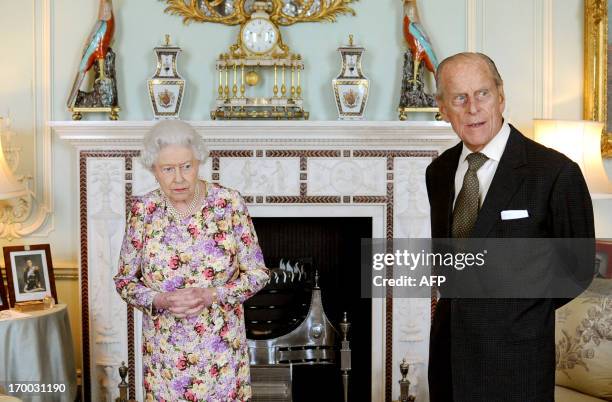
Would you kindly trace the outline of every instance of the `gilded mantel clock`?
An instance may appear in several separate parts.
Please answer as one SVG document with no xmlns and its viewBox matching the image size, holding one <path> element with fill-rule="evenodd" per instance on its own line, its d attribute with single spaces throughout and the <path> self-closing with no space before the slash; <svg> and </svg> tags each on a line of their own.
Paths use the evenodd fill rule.
<svg viewBox="0 0 612 402">
<path fill-rule="evenodd" d="M 194 21 L 201 22 L 214 22 L 229 25 L 241 25 L 236 42 L 230 46 L 228 52 L 220 55 L 216 61 L 218 76 L 217 97 L 214 108 L 211 112 L 211 119 L 307 119 L 308 115 L 303 106 L 303 94 L 301 81 L 304 65 L 301 55 L 291 52 L 288 46 L 283 42 L 280 27 L 300 22 L 335 21 L 336 15 L 355 12 L 347 5 L 355 0 L 165 0 L 169 4 L 165 11 L 182 16 L 185 23 Z"/>
<path fill-rule="evenodd" d="M 270 15 L 267 10 L 269 6 L 264 2 L 254 2 L 253 11 L 248 20 L 241 26 L 237 43 L 231 46 L 229 53 L 220 55 L 216 65 L 219 75 L 218 95 L 215 108 L 211 113 L 212 119 L 284 119 L 308 119 L 308 113 L 303 108 L 302 90 L 300 82 L 300 72 L 304 67 L 301 56 L 290 52 L 288 47 L 283 43 L 279 27 L 270 20 Z"/>
</svg>

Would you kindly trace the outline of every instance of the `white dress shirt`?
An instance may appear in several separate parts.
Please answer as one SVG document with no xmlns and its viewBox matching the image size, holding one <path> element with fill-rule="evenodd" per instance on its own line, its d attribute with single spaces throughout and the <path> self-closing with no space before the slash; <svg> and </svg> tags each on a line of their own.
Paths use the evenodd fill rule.
<svg viewBox="0 0 612 402">
<path fill-rule="evenodd" d="M 500 130 L 480 152 L 487 156 L 488 159 L 477 172 L 479 184 L 479 198 L 481 207 L 485 198 L 508 140 L 510 133 L 510 128 L 508 123 L 504 121 Z M 463 148 L 459 160 L 455 177 L 455 195 L 453 203 L 453 208 L 463 184 L 463 180 L 469 165 L 466 158 L 472 151 L 467 148 L 463 143 Z"/>
</svg>

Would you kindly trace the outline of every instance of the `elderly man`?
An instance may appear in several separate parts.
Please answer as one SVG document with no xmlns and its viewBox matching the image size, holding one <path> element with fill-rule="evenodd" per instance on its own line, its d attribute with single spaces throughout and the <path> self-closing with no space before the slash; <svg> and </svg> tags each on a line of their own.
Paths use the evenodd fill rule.
<svg viewBox="0 0 612 402">
<path fill-rule="evenodd" d="M 26 261 L 26 267 L 24 268 L 23 279 L 24 285 L 23 292 L 27 293 L 30 292 L 34 292 L 44 290 L 43 281 L 41 274 L 40 268 L 38 266 L 34 266 L 32 260 L 28 258 Z"/>
<path fill-rule="evenodd" d="M 563 155 L 528 139 L 503 119 L 505 99 L 502 80 L 493 61 L 482 53 L 460 53 L 446 59 L 440 64 L 436 74 L 438 106 L 443 117 L 462 141 L 435 159 L 427 169 L 426 178 L 431 211 L 432 238 L 491 238 L 504 237 L 521 238 L 594 237 L 592 205 L 588 190 L 578 165 Z M 431 402 L 541 402 L 554 401 L 555 355 L 554 332 L 554 310 L 568 300 L 556 299 L 446 299 L 443 292 L 433 319 L 431 331 L 429 375 Z M 592 269 L 586 264 L 577 275 L 587 284 Z M 513 214 L 502 214 L 506 211 L 521 212 Z"/>
</svg>

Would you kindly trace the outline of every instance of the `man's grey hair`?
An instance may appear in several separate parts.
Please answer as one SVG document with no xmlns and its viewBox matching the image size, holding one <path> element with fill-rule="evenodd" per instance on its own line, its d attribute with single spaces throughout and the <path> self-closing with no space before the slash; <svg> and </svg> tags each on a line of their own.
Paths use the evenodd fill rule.
<svg viewBox="0 0 612 402">
<path fill-rule="evenodd" d="M 208 151 L 201 137 L 190 124 L 180 120 L 165 120 L 157 123 L 151 129 L 144 137 L 141 152 L 141 162 L 148 170 L 152 170 L 161 150 L 165 147 L 171 145 L 176 145 L 190 147 L 196 160 L 204 163 L 208 155 Z"/>
<path fill-rule="evenodd" d="M 436 99 L 442 99 L 443 95 L 441 79 L 442 72 L 446 65 L 450 63 L 461 59 L 473 61 L 481 61 L 486 64 L 495 83 L 499 90 L 503 89 L 503 81 L 495 64 L 492 59 L 483 53 L 469 52 L 462 52 L 448 57 L 441 62 L 438 67 L 435 74 L 436 88 Z"/>
</svg>

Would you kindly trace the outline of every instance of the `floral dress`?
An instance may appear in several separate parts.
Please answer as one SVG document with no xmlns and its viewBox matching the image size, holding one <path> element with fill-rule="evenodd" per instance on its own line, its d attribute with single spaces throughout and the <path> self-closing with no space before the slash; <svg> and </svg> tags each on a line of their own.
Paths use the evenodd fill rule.
<svg viewBox="0 0 612 402">
<path fill-rule="evenodd" d="M 125 236 L 120 254 L 119 271 L 114 278 L 117 291 L 126 302 L 143 311 L 143 376 L 146 401 L 248 401 L 251 397 L 248 350 L 244 322 L 243 302 L 263 287 L 269 278 L 251 219 L 239 192 L 206 182 L 206 196 L 202 207 L 193 215 L 180 220 L 167 209 L 168 202 L 159 189 L 140 197 L 135 197 L 128 217 Z M 152 301 L 157 292 L 167 292 L 186 287 L 215 287 L 218 294 L 218 302 L 203 310 L 198 317 L 180 319 L 165 311 L 158 311 L 152 307 Z"/>
</svg>

